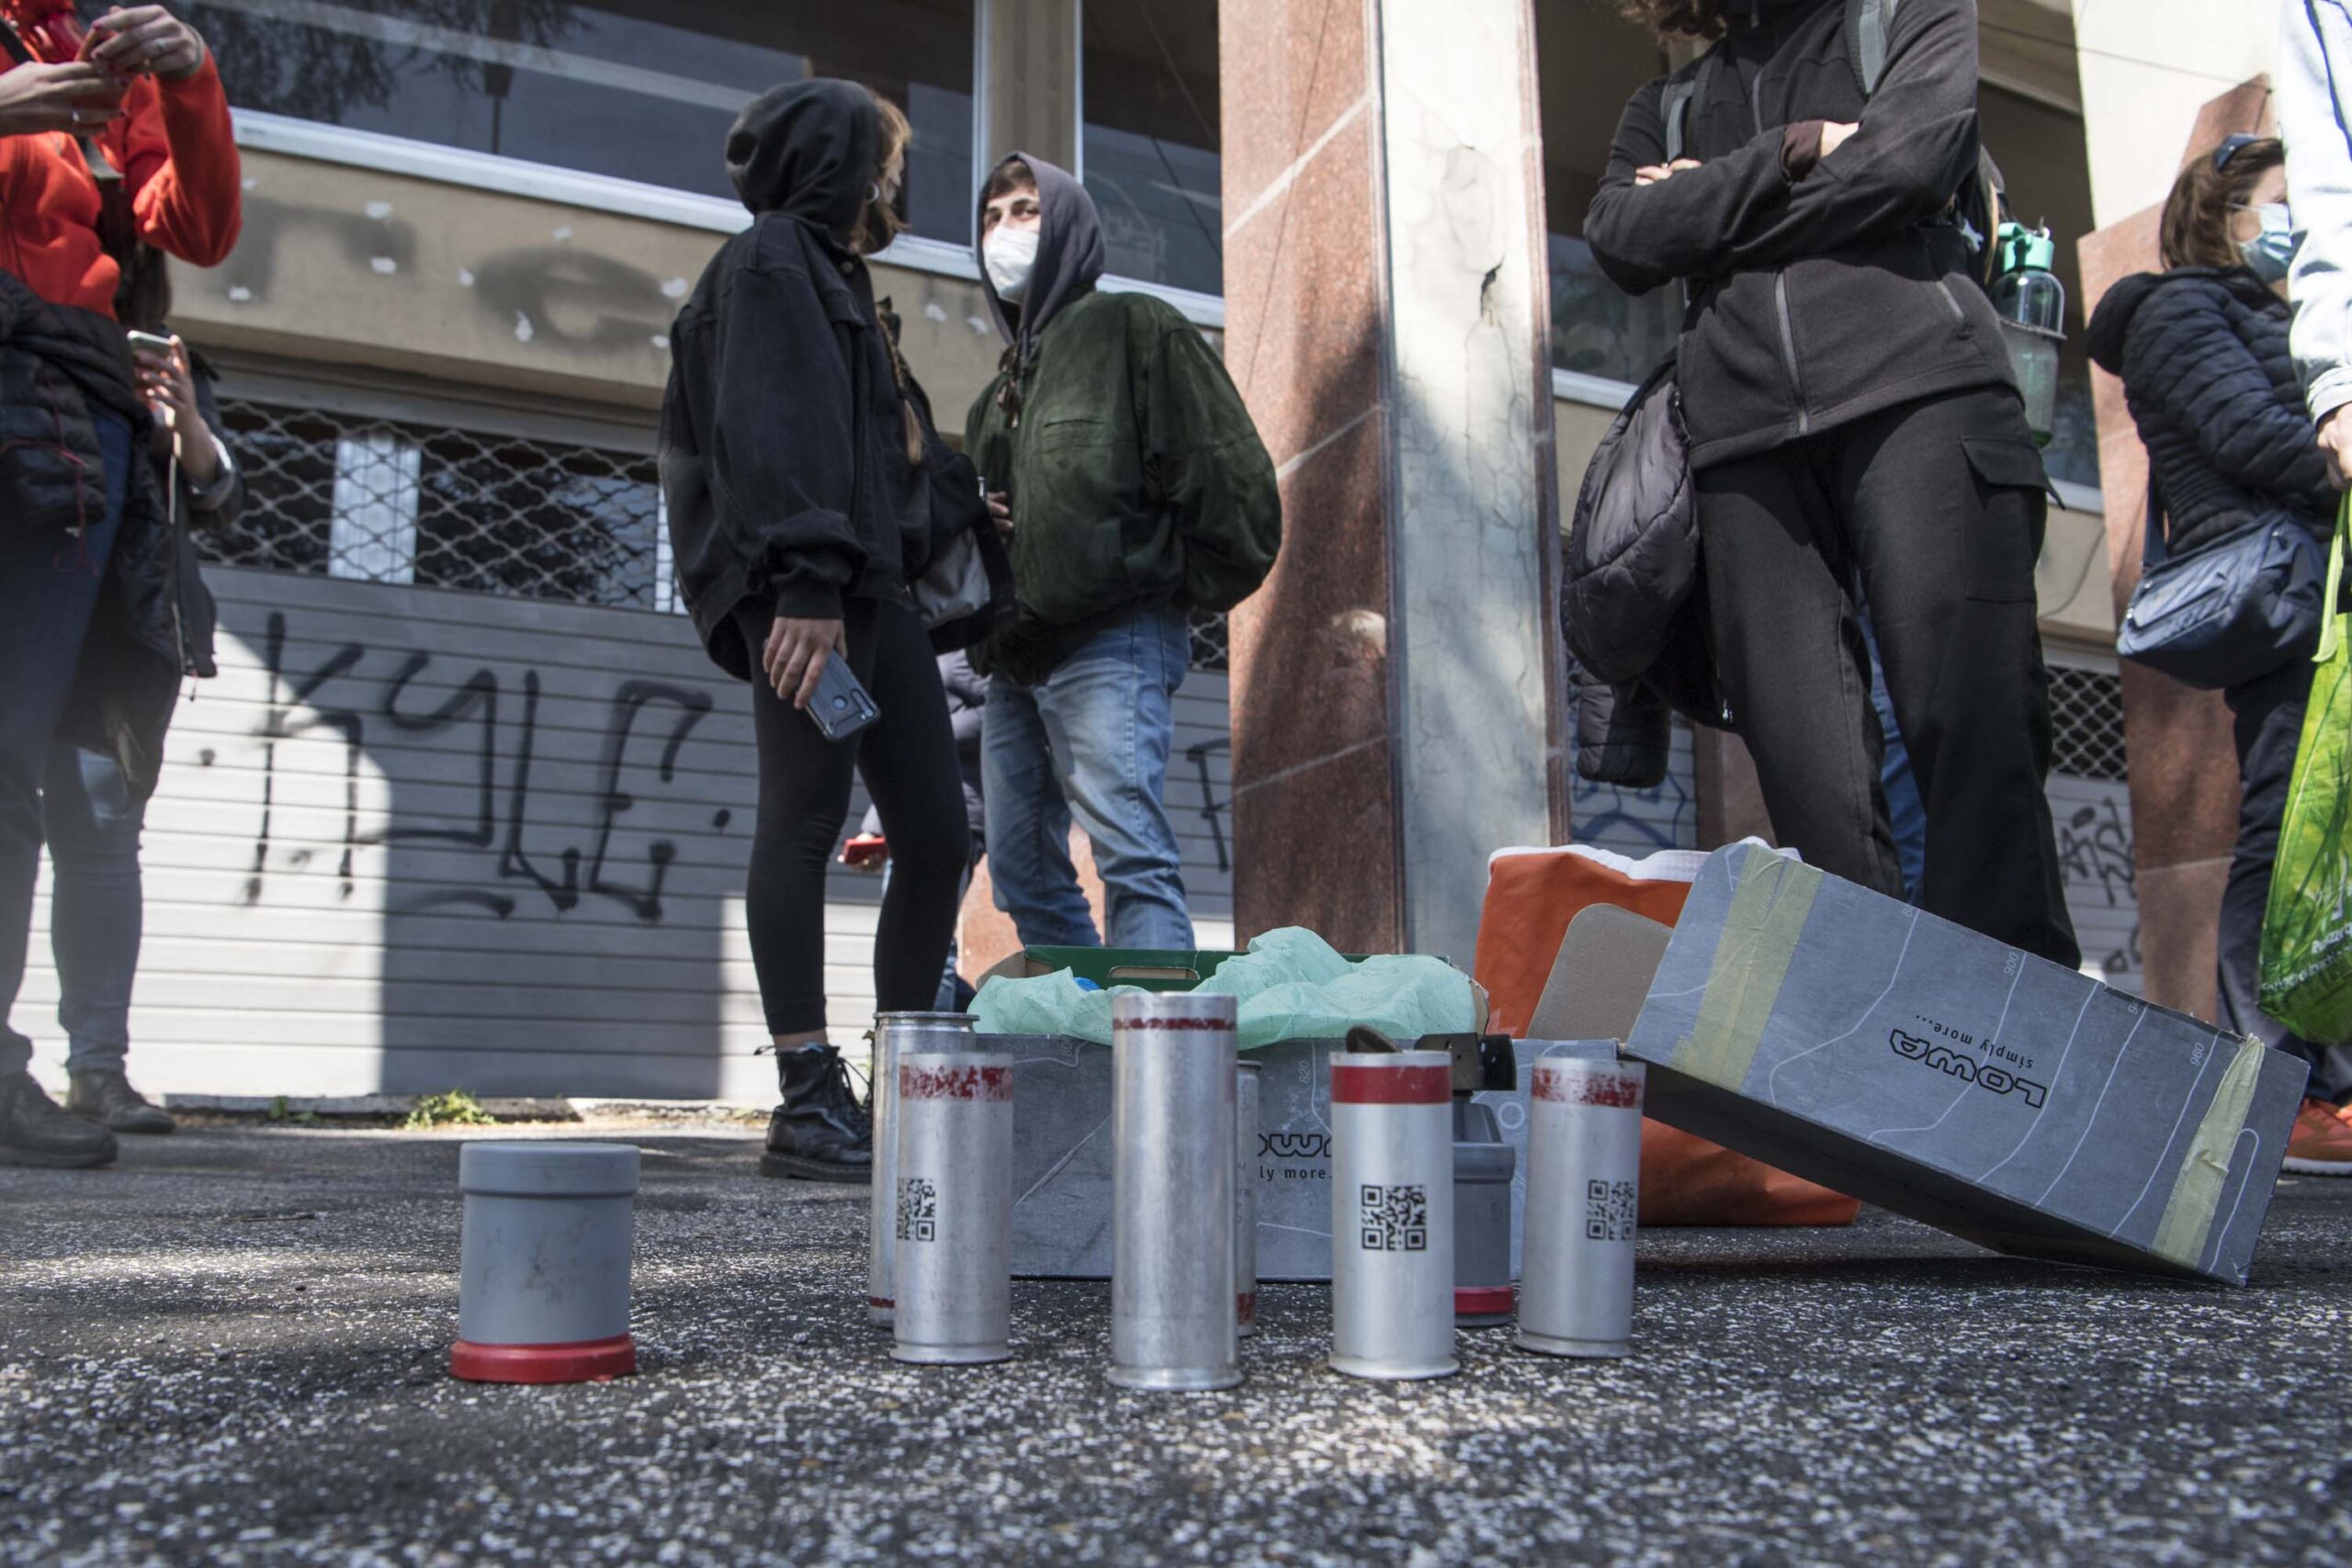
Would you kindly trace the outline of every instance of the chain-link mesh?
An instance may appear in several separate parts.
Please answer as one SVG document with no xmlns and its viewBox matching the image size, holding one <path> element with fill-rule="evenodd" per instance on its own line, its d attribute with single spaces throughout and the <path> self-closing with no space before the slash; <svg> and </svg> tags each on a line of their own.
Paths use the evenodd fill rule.
<svg viewBox="0 0 2352 1568">
<path fill-rule="evenodd" d="M 1227 617 L 1222 614 L 1194 610 L 1190 620 L 1190 662 L 1194 670 L 1223 672 L 1228 670 L 1228 629 Z"/>
<path fill-rule="evenodd" d="M 250 504 L 235 525 L 198 535 L 207 558 L 224 564 L 657 611 L 677 608 L 662 525 L 656 460 L 650 455 L 397 421 L 374 420 L 247 400 L 223 400 L 223 434 L 245 474 Z M 1226 616 L 1196 612 L 1191 622 L 1192 663 L 1200 670 L 1222 671 L 1228 666 Z"/>
<path fill-rule="evenodd" d="M 231 528 L 198 535 L 209 558 L 229 564 L 604 605 L 669 608 L 655 458 L 649 455 L 447 427 L 358 418 L 249 401 L 223 402 L 225 438 L 243 468 L 250 499 L 245 514 Z"/>
<path fill-rule="evenodd" d="M 2120 679 L 2116 674 L 2077 668 L 2051 668 L 2053 739 L 2053 772 L 2098 781 L 2127 782 L 2128 772 Z"/>
</svg>

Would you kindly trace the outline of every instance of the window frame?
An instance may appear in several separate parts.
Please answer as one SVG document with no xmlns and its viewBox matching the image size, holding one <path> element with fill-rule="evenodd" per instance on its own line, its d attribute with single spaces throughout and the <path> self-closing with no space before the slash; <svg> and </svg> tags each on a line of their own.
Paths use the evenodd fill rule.
<svg viewBox="0 0 2352 1568">
<path fill-rule="evenodd" d="M 241 107 L 232 117 L 240 148 L 361 168 L 724 234 L 739 232 L 749 225 L 751 216 L 738 204 L 720 197 L 610 175 Z M 871 259 L 887 265 L 978 283 L 981 274 L 970 246 L 904 232 Z M 988 32 L 991 0 L 977 0 L 974 7 L 972 188 L 977 191 L 988 172 Z M 1107 274 L 1100 285 L 1107 290 L 1144 293 L 1165 299 L 1197 326 L 1220 332 L 1226 323 L 1223 297 Z M 1074 59 L 1079 62 L 1073 127 L 1083 180 L 1083 31 L 1075 36 Z M 1083 0 L 1070 0 L 1075 26 L 1083 29 Z"/>
</svg>

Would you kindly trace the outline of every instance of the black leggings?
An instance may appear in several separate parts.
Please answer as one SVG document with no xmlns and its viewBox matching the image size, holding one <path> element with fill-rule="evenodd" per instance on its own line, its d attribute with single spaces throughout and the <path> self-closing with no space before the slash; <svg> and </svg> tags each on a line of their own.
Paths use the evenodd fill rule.
<svg viewBox="0 0 2352 1568">
<path fill-rule="evenodd" d="M 874 951 L 876 1010 L 917 1010 L 933 1006 L 953 931 L 970 848 L 958 762 L 943 687 L 924 629 L 912 609 L 894 604 L 853 599 L 844 611 L 849 665 L 876 703 L 881 717 L 858 736 L 838 745 L 827 741 L 807 716 L 778 696 L 762 671 L 754 670 L 752 701 L 761 791 L 747 886 L 747 924 L 768 1028 L 775 1035 L 816 1032 L 825 1028 L 824 909 L 828 868 L 850 807 L 854 767 L 868 787 L 888 843 L 893 867 L 879 915 Z M 749 601 L 736 611 L 737 625 L 756 663 L 775 619 L 769 606 Z"/>
</svg>

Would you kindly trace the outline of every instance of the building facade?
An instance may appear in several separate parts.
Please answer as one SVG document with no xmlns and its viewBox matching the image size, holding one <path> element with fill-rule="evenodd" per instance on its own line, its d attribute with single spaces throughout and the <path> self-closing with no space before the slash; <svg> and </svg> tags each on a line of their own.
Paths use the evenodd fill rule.
<svg viewBox="0 0 2352 1568">
<path fill-rule="evenodd" d="M 705 660 L 673 594 L 652 455 L 671 316 L 722 236 L 743 223 L 720 164 L 726 125 L 756 91 L 795 75 L 848 75 L 899 102 L 915 128 L 904 237 L 876 264 L 876 288 L 902 318 L 907 359 L 952 427 L 998 361 L 968 242 L 978 179 L 998 153 L 1019 147 L 1077 169 L 1103 212 L 1114 286 L 1160 291 L 1215 339 L 1225 331 L 1226 188 L 1224 128 L 1217 0 L 778 0 L 754 6 L 700 0 L 207 0 L 185 7 L 219 55 L 245 159 L 246 236 L 225 266 L 179 275 L 177 325 L 220 371 L 229 431 L 254 494 L 244 521 L 204 544 L 221 605 L 221 675 L 182 704 L 146 837 L 148 935 L 133 1022 L 137 1077 L 153 1090 L 300 1095 L 438 1090 L 758 1099 L 769 1076 L 741 906 L 754 789 L 747 697 Z M 1662 64 L 1656 44 L 1591 0 L 1535 0 L 1556 482 L 1570 496 L 1594 440 L 1674 333 L 1668 307 L 1616 294 L 1576 235 L 1624 96 Z M 2126 986 L 2138 977 L 2131 840 L 2088 385 L 2075 347 L 2041 589 L 2062 715 L 2054 802 L 2088 962 Z M 2071 22 L 2063 5 L 1986 0 L 1985 130 L 2021 209 L 2065 238 L 2090 230 L 2090 186 Z M 1222 624 L 1202 622 L 1170 792 L 1204 945 L 1234 941 L 1229 727 Z M 1679 735 L 1672 776 L 1657 791 L 1573 790 L 1574 836 L 1633 852 L 1702 842 L 1700 748 Z M 828 948 L 837 1039 L 865 1027 L 876 882 L 836 874 Z M 19 1027 L 41 1025 L 56 997 L 39 931 Z M 46 1071 L 62 1053 L 52 1030 L 34 1027 Z"/>
</svg>

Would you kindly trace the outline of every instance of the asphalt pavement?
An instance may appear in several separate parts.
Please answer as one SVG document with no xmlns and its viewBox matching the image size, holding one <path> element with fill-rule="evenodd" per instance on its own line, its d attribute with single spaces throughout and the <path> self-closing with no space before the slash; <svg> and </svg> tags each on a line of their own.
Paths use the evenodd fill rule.
<svg viewBox="0 0 2352 1568">
<path fill-rule="evenodd" d="M 2252 1287 L 2238 1291 L 2007 1260 L 1875 1211 L 1849 1230 L 1645 1232 L 1634 1358 L 1571 1363 L 1511 1351 L 1506 1329 L 1464 1333 L 1461 1375 L 1430 1384 L 1367 1385 L 1328 1371 L 1328 1291 L 1268 1285 L 1239 1391 L 1205 1396 L 1130 1395 L 1106 1384 L 1107 1286 L 1016 1283 L 1014 1361 L 982 1369 L 908 1369 L 863 1321 L 865 1189 L 760 1180 L 743 1132 L 563 1129 L 562 1136 L 628 1137 L 646 1149 L 634 1293 L 640 1375 L 608 1384 L 542 1389 L 462 1385 L 445 1376 L 458 1285 L 457 1135 L 238 1128 L 132 1141 L 107 1172 L 0 1171 L 0 1562 L 814 1562 L 1636 1563 L 2342 1562 L 2352 1559 L 2352 1386 L 2342 1373 L 2352 1297 L 2352 1182 L 2289 1178 L 2278 1192 Z"/>
</svg>

